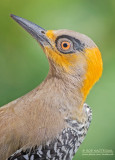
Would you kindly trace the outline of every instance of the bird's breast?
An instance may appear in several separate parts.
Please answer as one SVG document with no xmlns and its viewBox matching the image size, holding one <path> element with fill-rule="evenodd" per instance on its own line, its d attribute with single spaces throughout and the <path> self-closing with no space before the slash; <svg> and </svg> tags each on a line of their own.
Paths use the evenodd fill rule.
<svg viewBox="0 0 115 160">
<path fill-rule="evenodd" d="M 63 129 L 63 131 L 59 134 L 58 135 L 55 139 L 47 141 L 45 145 L 34 146 L 36 147 L 29 149 L 25 150 L 27 151 L 22 151 L 20 150 L 18 151 L 7 160 L 20 160 L 22 159 L 27 160 L 31 159 L 32 160 L 38 159 L 39 160 L 60 160 L 72 160 L 73 157 L 78 149 L 80 145 L 83 141 L 89 127 L 91 120 L 92 116 L 91 109 L 87 106 L 86 105 L 86 110 L 88 117 L 87 121 L 85 123 L 81 123 L 76 120 L 67 119 L 65 120 L 68 126 L 68 127 Z"/>
</svg>

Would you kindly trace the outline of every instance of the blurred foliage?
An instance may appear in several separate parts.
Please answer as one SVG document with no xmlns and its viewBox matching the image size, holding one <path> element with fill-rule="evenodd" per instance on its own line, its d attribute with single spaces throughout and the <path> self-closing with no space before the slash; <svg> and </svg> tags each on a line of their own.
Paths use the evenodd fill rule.
<svg viewBox="0 0 115 160">
<path fill-rule="evenodd" d="M 1 0 L 0 3 L 0 77 L 0 106 L 1 106 L 23 95 L 36 87 L 40 83 L 41 83 L 46 76 L 48 72 L 48 63 L 46 58 L 43 52 L 33 38 L 11 19 L 9 15 L 12 13 L 27 19 L 38 24 L 46 29 L 60 29 L 64 28 L 74 30 L 85 34 L 92 38 L 96 43 L 101 50 L 104 64 L 104 68 L 103 75 L 99 82 L 94 86 L 87 99 L 87 102 L 91 107 L 93 111 L 93 119 L 89 130 L 85 140 L 79 149 L 74 159 L 103 160 L 107 159 L 108 160 L 115 159 L 115 156 L 83 156 L 82 153 L 83 149 L 108 149 L 113 150 L 115 155 L 115 98 L 114 99 L 115 93 L 115 42 L 115 0 L 71 0 L 56 0 L 58 1 L 50 0 L 33 0 L 35 1 L 22 0 L 18 1 L 14 0 Z"/>
</svg>

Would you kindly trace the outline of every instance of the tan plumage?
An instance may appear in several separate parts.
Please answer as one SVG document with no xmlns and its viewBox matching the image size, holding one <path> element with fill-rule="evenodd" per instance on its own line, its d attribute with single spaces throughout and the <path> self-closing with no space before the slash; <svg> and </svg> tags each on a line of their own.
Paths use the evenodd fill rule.
<svg viewBox="0 0 115 160">
<path fill-rule="evenodd" d="M 87 66 L 87 57 L 85 54 L 86 49 L 88 48 L 92 50 L 97 48 L 93 41 L 84 35 L 72 31 L 66 30 L 50 31 L 46 31 L 38 27 L 39 30 L 42 30 L 47 38 L 47 41 L 40 41 L 41 37 L 35 35 L 38 31 L 35 27 L 35 34 L 33 28 L 32 30 L 33 24 L 25 20 L 18 17 L 11 15 L 15 20 L 33 36 L 34 36 L 41 45 L 48 58 L 50 65 L 50 70 L 48 75 L 46 79 L 42 83 L 42 84 L 32 91 L 24 96 L 0 108 L 0 160 L 4 160 L 7 158 L 17 150 L 21 148 L 25 149 L 33 147 L 36 145 L 45 144 L 49 140 L 54 139 L 63 129 L 67 127 L 67 123 L 65 122 L 65 118 L 70 117 L 73 119 L 77 119 L 81 122 L 87 121 L 87 116 L 84 111 L 82 107 L 85 99 L 84 90 L 86 91 L 83 87 L 87 88 L 87 93 L 95 82 L 99 79 L 102 71 L 102 62 L 99 50 L 98 49 L 97 53 L 95 49 L 95 63 L 93 59 L 92 65 L 100 67 L 100 71 L 94 70 L 93 69 L 94 75 L 90 75 L 90 69 Z M 63 35 L 68 35 L 74 37 L 78 39 L 84 43 L 84 50 L 76 50 L 75 54 L 64 54 L 57 50 L 55 44 L 55 39 Z M 87 72 L 89 72 L 88 77 L 88 81 L 90 81 L 90 76 L 94 78 L 91 82 L 91 86 L 85 82 L 87 78 Z M 53 50 L 51 47 L 52 44 Z"/>
<path fill-rule="evenodd" d="M 48 100 L 54 96 L 55 95 L 51 94 L 45 98 L 43 97 L 48 93 L 46 92 L 50 93 L 52 89 L 56 91 L 55 92 L 57 95 L 58 93 L 57 89 L 54 84 L 52 85 L 48 83 L 47 84 L 43 84 L 38 88 L 34 90 L 25 96 L 18 99 L 1 108 L 0 111 L 0 128 L 2 128 L 0 131 L 0 153 L 4 153 L 0 155 L 0 159 L 5 159 L 18 149 L 22 147 L 24 148 L 30 146 L 30 147 L 36 145 L 34 144 L 38 144 L 38 145 L 42 142 L 44 142 L 49 139 L 54 137 L 57 133 L 61 131 L 61 130 L 64 126 L 64 122 L 57 108 L 51 107 L 53 108 L 49 108 L 53 105 L 53 101 Z M 42 87 L 42 89 L 40 92 L 40 87 Z M 52 81 L 51 79 L 50 82 Z M 39 93 L 38 91 L 39 88 Z"/>
</svg>

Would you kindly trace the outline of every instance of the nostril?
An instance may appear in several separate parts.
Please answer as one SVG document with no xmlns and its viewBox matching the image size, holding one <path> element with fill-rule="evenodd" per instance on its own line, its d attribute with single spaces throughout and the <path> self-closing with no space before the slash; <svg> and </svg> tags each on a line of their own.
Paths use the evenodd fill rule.
<svg viewBox="0 0 115 160">
<path fill-rule="evenodd" d="M 46 33 L 42 30 L 41 33 L 44 34 Z"/>
</svg>

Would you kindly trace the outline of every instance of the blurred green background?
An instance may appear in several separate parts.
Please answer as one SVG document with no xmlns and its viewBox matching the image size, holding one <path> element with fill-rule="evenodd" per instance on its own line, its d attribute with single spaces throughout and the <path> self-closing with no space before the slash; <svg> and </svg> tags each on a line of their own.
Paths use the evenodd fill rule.
<svg viewBox="0 0 115 160">
<path fill-rule="evenodd" d="M 74 159 L 99 160 L 108 160 L 115 159 L 115 155 L 91 155 L 93 156 L 83 155 L 84 150 L 87 151 L 91 151 L 92 150 L 97 152 L 101 150 L 109 150 L 115 153 L 115 0 L 56 0 L 58 1 L 50 0 L 36 0 L 32 1 L 26 0 L 22 0 L 18 1 L 14 0 L 1 0 L 0 3 L 0 106 L 1 106 L 25 94 L 33 89 L 43 81 L 46 76 L 48 72 L 48 63 L 46 58 L 42 50 L 31 36 L 27 33 L 15 22 L 8 16 L 12 13 L 27 19 L 38 24 L 46 29 L 62 29 L 64 28 L 74 30 L 85 34 L 92 38 L 101 50 L 104 64 L 104 68 L 103 75 L 99 82 L 94 86 L 89 95 L 87 99 L 87 102 L 91 107 L 93 111 L 93 119 L 89 130 L 85 140 L 79 149 Z"/>
</svg>

